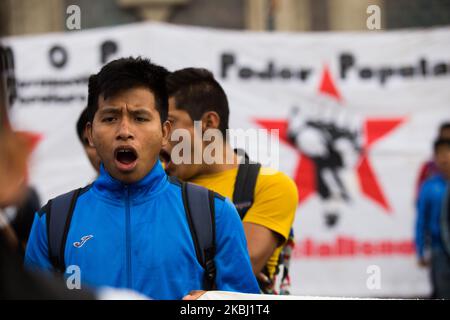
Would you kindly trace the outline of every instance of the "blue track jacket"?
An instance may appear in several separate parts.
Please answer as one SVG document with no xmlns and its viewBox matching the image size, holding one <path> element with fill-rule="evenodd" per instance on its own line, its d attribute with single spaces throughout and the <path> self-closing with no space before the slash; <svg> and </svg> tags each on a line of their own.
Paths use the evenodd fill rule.
<svg viewBox="0 0 450 320">
<path fill-rule="evenodd" d="M 418 200 L 417 207 L 416 232 L 415 238 L 417 254 L 421 259 L 424 255 L 424 251 L 426 246 L 426 237 L 428 236 L 431 241 L 430 246 L 435 249 L 442 250 L 443 246 L 441 234 L 441 216 L 448 183 L 441 174 L 428 178 L 421 187 Z"/>
<path fill-rule="evenodd" d="M 65 246 L 65 266 L 76 265 L 81 272 L 81 283 L 92 287 L 105 286 L 133 289 L 155 299 L 179 299 L 193 290 L 203 289 L 204 271 L 197 258 L 182 199 L 181 186 L 169 180 L 159 160 L 146 177 L 137 183 L 126 185 L 110 176 L 102 165 L 99 177 L 86 192 L 80 195 L 76 203 Z M 215 197 L 216 235 L 216 253 L 215 257 L 217 290 L 251 293 L 259 293 L 259 287 L 253 274 L 241 220 L 233 204 L 227 198 Z M 48 250 L 45 207 L 36 214 L 26 251 L 25 265 L 52 271 Z"/>
</svg>

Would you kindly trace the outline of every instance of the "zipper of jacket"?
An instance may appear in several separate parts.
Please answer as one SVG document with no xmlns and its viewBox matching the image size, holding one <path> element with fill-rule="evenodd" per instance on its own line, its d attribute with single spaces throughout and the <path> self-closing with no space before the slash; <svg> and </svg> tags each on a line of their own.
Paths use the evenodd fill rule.
<svg viewBox="0 0 450 320">
<path fill-rule="evenodd" d="M 130 219 L 130 191 L 127 185 L 125 187 L 126 196 L 125 194 L 126 212 L 126 266 L 127 282 L 127 286 L 128 288 L 132 288 L 131 266 L 131 240 Z"/>
</svg>

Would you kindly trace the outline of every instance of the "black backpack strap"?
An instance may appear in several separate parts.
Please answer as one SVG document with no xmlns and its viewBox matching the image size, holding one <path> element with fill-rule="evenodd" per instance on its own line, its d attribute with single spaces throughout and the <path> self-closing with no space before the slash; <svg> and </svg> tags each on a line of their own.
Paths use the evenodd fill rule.
<svg viewBox="0 0 450 320">
<path fill-rule="evenodd" d="M 442 210 L 441 215 L 441 234 L 444 250 L 449 256 L 450 258 L 450 183 L 447 183 L 447 185 L 444 199 L 443 200 Z"/>
<path fill-rule="evenodd" d="M 64 255 L 67 236 L 78 196 L 90 187 L 90 185 L 86 187 L 73 190 L 65 194 L 59 196 L 49 201 L 46 214 L 48 245 L 48 253 L 50 261 L 54 267 L 55 271 L 63 273 L 65 272 L 65 259 Z"/>
<path fill-rule="evenodd" d="M 199 262 L 205 270 L 204 290 L 215 290 L 215 283 L 216 271 L 214 259 L 215 253 L 215 208 L 214 201 L 215 193 L 207 189 L 191 183 L 182 183 L 182 189 L 183 201 L 187 218 L 194 243 L 197 257 Z"/>
<path fill-rule="evenodd" d="M 250 161 L 249 158 L 245 152 L 239 149 L 235 149 L 236 153 L 244 156 L 244 161 L 239 164 L 237 176 L 235 182 L 233 196 L 233 202 L 242 220 L 245 216 L 247 212 L 253 204 L 254 200 L 254 196 L 256 183 L 259 172 L 261 167 L 261 163 L 255 163 Z"/>
</svg>

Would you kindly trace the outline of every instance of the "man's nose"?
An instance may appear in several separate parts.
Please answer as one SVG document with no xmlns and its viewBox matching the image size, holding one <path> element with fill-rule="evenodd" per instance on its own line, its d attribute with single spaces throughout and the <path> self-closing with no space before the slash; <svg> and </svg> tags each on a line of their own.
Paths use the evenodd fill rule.
<svg viewBox="0 0 450 320">
<path fill-rule="evenodd" d="M 128 120 L 124 117 L 121 121 L 120 123 L 119 130 L 117 135 L 117 139 L 120 140 L 125 140 L 132 139 L 134 138 L 134 134 L 132 133 L 132 129 L 130 124 Z"/>
</svg>

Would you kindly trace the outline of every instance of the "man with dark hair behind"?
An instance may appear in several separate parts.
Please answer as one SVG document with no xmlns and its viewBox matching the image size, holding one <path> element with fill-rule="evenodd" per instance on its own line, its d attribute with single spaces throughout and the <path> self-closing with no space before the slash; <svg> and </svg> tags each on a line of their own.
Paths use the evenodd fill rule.
<svg viewBox="0 0 450 320">
<path fill-rule="evenodd" d="M 99 157 L 95 148 L 89 144 L 89 140 L 87 135 L 86 126 L 88 122 L 88 108 L 86 107 L 81 113 L 76 125 L 77 135 L 92 166 L 99 175 L 100 171 L 100 167 L 101 161 Z"/>
<path fill-rule="evenodd" d="M 159 160 L 160 149 L 169 141 L 170 124 L 167 120 L 168 102 L 165 80 L 168 73 L 167 69 L 140 58 L 123 58 L 108 63 L 95 75 L 90 78 L 89 90 L 87 134 L 90 146 L 95 147 L 101 160 L 100 175 L 94 183 L 71 196 L 72 218 L 61 224 L 66 226 L 61 249 L 53 256 L 49 254 L 58 243 L 53 242 L 54 236 L 48 230 L 52 230 L 56 205 L 65 199 L 65 195 L 53 199 L 36 216 L 26 253 L 26 265 L 64 272 L 68 266 L 75 265 L 81 270 L 81 281 L 92 286 L 109 286 L 133 289 L 155 299 L 179 299 L 185 296 L 192 290 L 202 289 L 208 274 L 198 260 L 184 204 L 186 185 L 168 178 Z M 244 232 L 235 208 L 228 200 L 216 194 L 209 193 L 209 205 L 215 216 L 215 289 L 248 293 L 258 293 L 258 285 L 253 275 L 247 250 Z M 50 221 L 47 229 L 46 218 Z"/>
<path fill-rule="evenodd" d="M 426 266 L 431 265 L 431 279 L 434 298 L 445 298 L 450 299 L 450 253 L 445 250 L 443 234 L 442 230 L 448 230 L 448 226 L 442 225 L 448 223 L 442 217 L 449 213 L 444 213 L 448 204 L 448 197 L 450 177 L 450 139 L 437 139 L 434 143 L 434 159 L 438 168 L 440 173 L 429 178 L 423 183 L 419 193 L 417 208 L 416 235 L 416 249 L 420 266 Z"/>
<path fill-rule="evenodd" d="M 298 202 L 298 193 L 295 183 L 285 174 L 269 168 L 261 168 L 254 174 L 256 181 L 253 186 L 245 187 L 241 185 L 239 178 L 245 170 L 239 155 L 233 150 L 228 140 L 227 133 L 229 117 L 229 108 L 226 94 L 211 72 L 205 69 L 187 68 L 171 73 L 167 79 L 169 98 L 169 120 L 172 125 L 172 130 L 183 129 L 190 133 L 190 155 L 203 161 L 183 163 L 172 158 L 176 143 L 172 141 L 163 148 L 161 156 L 166 161 L 166 172 L 182 180 L 192 182 L 213 190 L 233 200 L 241 216 L 246 237 L 253 270 L 259 281 L 262 291 L 266 293 L 288 293 L 289 278 L 285 277 L 284 288 L 274 288 L 274 278 L 277 272 L 280 253 L 284 245 L 293 238 L 291 231 Z M 219 161 L 210 161 L 204 158 L 204 151 L 214 145 L 218 147 Z M 202 138 L 208 130 L 219 131 L 219 138 L 209 142 Z M 239 201 L 241 192 L 251 194 L 251 201 Z M 193 121 L 202 121 L 197 129 Z M 194 134 L 196 130 L 202 131 Z"/>
</svg>

